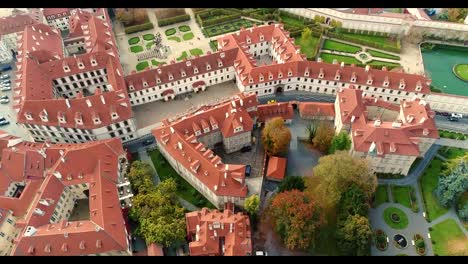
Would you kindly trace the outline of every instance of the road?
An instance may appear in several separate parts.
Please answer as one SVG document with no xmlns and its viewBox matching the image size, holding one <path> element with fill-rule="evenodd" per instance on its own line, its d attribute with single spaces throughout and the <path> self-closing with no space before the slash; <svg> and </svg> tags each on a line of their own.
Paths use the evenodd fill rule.
<svg viewBox="0 0 468 264">
<path fill-rule="evenodd" d="M 446 130 L 468 134 L 468 118 L 465 117 L 461 119 L 457 122 L 453 122 L 448 120 L 446 116 L 436 115 L 435 119 L 436 123 L 436 124 L 439 129 Z"/>
<path fill-rule="evenodd" d="M 331 95 L 327 95 L 315 93 L 308 92 L 294 91 L 289 91 L 285 94 L 258 96 L 258 100 L 261 104 L 265 104 L 270 100 L 274 99 L 279 102 L 285 102 L 297 100 L 298 101 L 304 101 L 327 102 L 331 102 L 331 103 L 335 102 L 335 96 Z"/>
<path fill-rule="evenodd" d="M 14 94 L 13 90 L 15 86 L 16 75 L 13 73 L 16 71 L 16 67 L 12 64 L 13 70 L 2 72 L 2 74 L 10 74 L 11 78 L 12 90 L 8 91 L 0 91 L 0 96 L 8 96 L 10 102 L 6 104 L 0 104 L 0 117 L 6 118 L 6 120 L 10 121 L 10 124 L 5 126 L 0 127 L 0 129 L 9 133 L 9 134 L 17 136 L 21 138 L 29 141 L 33 141 L 32 137 L 30 136 L 28 131 L 22 127 L 16 124 L 16 113 L 12 106 L 14 105 L 13 98 Z"/>
</svg>

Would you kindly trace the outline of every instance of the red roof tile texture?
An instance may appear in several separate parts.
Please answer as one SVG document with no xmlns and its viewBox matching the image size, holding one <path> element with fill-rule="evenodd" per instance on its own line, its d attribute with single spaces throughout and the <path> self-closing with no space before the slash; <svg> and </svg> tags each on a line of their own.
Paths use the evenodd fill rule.
<svg viewBox="0 0 468 264">
<path fill-rule="evenodd" d="M 240 213 L 234 214 L 232 210 L 226 209 L 222 212 L 215 210 L 211 211 L 205 207 L 202 210 L 188 213 L 186 215 L 187 233 L 195 238 L 189 244 L 190 256 L 218 256 L 222 255 L 227 256 L 244 256 L 252 254 L 252 250 L 251 233 L 249 217 Z M 224 247 L 220 246 L 222 237 L 224 241 Z"/>
<path fill-rule="evenodd" d="M 294 116 L 294 112 L 293 108 L 291 104 L 286 102 L 278 102 L 280 103 L 267 104 L 259 105 L 257 108 L 257 116 L 258 114 L 257 121 L 260 122 L 265 122 L 272 118 L 279 117 L 281 117 L 286 120 L 292 120 Z"/>
<path fill-rule="evenodd" d="M 333 117 L 335 116 L 335 112 L 334 103 L 309 102 L 300 102 L 299 105 L 299 111 L 301 116 L 318 117 Z"/>
<path fill-rule="evenodd" d="M 28 14 L 17 14 L 19 15 L 14 15 L 6 17 L 1 17 L 0 20 L 0 36 L 19 32 L 23 31 L 26 26 L 35 24 L 39 23 L 35 19 Z"/>
<path fill-rule="evenodd" d="M 287 160 L 288 159 L 284 158 L 273 156 L 272 155 L 269 159 L 267 172 L 266 175 L 267 179 L 279 181 L 281 181 L 284 179 L 286 171 Z"/>
</svg>

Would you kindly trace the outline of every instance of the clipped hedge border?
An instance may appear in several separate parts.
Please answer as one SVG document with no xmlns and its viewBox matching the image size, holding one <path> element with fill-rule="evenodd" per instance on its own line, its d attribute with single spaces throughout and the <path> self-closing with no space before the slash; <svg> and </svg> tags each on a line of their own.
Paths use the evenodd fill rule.
<svg viewBox="0 0 468 264">
<path fill-rule="evenodd" d="M 154 25 L 150 22 L 148 22 L 143 24 L 127 27 L 125 29 L 125 33 L 128 34 L 129 34 L 141 31 L 152 29 L 154 28 Z"/>
<path fill-rule="evenodd" d="M 190 20 L 190 16 L 189 14 L 185 14 L 183 15 L 177 16 L 165 19 L 158 20 L 158 26 L 160 27 L 173 24 Z"/>
</svg>

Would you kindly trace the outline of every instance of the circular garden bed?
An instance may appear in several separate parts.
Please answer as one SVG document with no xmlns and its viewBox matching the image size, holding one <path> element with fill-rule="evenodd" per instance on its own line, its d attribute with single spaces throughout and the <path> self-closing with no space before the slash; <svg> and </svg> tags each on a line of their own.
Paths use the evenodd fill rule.
<svg viewBox="0 0 468 264">
<path fill-rule="evenodd" d="M 187 32 L 191 30 L 191 29 L 190 27 L 186 25 L 179 26 L 179 31 L 183 32 Z"/>
<path fill-rule="evenodd" d="M 453 67 L 453 73 L 460 79 L 464 81 L 468 82 L 468 64 L 458 64 Z"/>
<path fill-rule="evenodd" d="M 387 236 L 383 230 L 379 229 L 378 228 L 375 232 L 375 244 L 378 250 L 385 251 L 387 248 L 388 247 Z"/>
<path fill-rule="evenodd" d="M 398 229 L 403 229 L 407 227 L 408 225 L 408 218 L 404 212 L 400 209 L 393 207 L 389 207 L 384 210 L 383 214 L 384 220 L 388 226 L 389 225 L 391 228 Z"/>
<path fill-rule="evenodd" d="M 368 55 L 364 54 L 366 53 L 361 53 L 360 55 L 359 53 L 359 58 L 364 59 L 362 60 L 367 60 L 369 58 Z"/>
<path fill-rule="evenodd" d="M 165 35 L 168 36 L 174 35 L 176 33 L 176 29 L 175 28 L 171 28 L 169 29 L 168 29 L 165 31 Z"/>
</svg>

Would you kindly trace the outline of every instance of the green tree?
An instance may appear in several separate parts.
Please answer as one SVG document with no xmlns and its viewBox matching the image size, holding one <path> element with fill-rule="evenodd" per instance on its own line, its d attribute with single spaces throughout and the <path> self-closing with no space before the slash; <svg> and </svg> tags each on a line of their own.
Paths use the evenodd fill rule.
<svg viewBox="0 0 468 264">
<path fill-rule="evenodd" d="M 362 256 L 370 254 L 370 248 L 372 233 L 369 221 L 366 217 L 358 215 L 349 215 L 345 222 L 340 224 L 336 234 L 337 238 L 337 245 L 340 251 L 347 255 L 353 255 Z"/>
<path fill-rule="evenodd" d="M 436 196 L 442 206 L 447 207 L 452 206 L 462 194 L 468 190 L 468 154 L 463 157 L 458 159 L 448 165 L 448 170 L 449 174 L 445 176 L 440 176 L 439 179 L 438 185 L 435 191 Z"/>
<path fill-rule="evenodd" d="M 175 192 L 177 186 L 173 179 L 169 179 L 162 182 L 151 191 L 146 193 L 141 193 L 135 196 L 133 200 L 133 206 L 130 211 L 130 217 L 139 221 L 138 234 L 144 238 L 147 244 L 156 243 L 167 247 L 171 246 L 175 242 L 184 240 L 186 234 L 185 217 L 184 208 L 180 205 Z"/>
<path fill-rule="evenodd" d="M 367 200 L 370 200 L 375 191 L 377 184 L 377 179 L 375 175 L 370 169 L 367 160 L 353 157 L 345 151 L 338 151 L 333 154 L 321 157 L 319 160 L 318 165 L 313 168 L 313 174 L 318 183 L 315 189 L 316 194 L 317 197 L 321 197 L 322 206 L 329 208 L 333 208 L 341 198 L 342 193 L 345 191 L 354 183 L 365 193 Z"/>
<path fill-rule="evenodd" d="M 319 124 L 319 120 L 317 119 L 313 119 L 306 127 L 306 132 L 308 136 L 308 142 L 311 143 L 316 134 L 318 125 Z"/>
<path fill-rule="evenodd" d="M 331 145 L 331 142 L 333 138 L 334 134 L 334 129 L 328 123 L 324 122 L 320 122 L 317 128 L 317 130 L 315 136 L 312 141 L 314 146 L 321 151 L 325 153 L 327 153 Z"/>
<path fill-rule="evenodd" d="M 332 154 L 336 151 L 341 150 L 349 150 L 351 146 L 351 140 L 347 132 L 343 131 L 340 132 L 340 133 L 334 136 L 332 140 L 330 150 L 329 148 L 329 153 Z"/>
<path fill-rule="evenodd" d="M 135 160 L 137 161 L 132 162 L 128 176 L 132 188 L 134 192 L 139 193 L 143 191 L 148 191 L 153 185 L 152 179 L 154 171 L 150 164 L 146 163 L 139 160 Z"/>
<path fill-rule="evenodd" d="M 305 27 L 302 32 L 301 37 L 302 37 L 302 41 L 304 41 L 311 38 L 312 34 L 312 32 L 310 28 L 306 27 Z"/>
<path fill-rule="evenodd" d="M 248 212 L 251 217 L 255 218 L 259 209 L 260 203 L 260 199 L 258 195 L 253 195 L 245 199 L 244 206 L 245 210 Z"/>
<path fill-rule="evenodd" d="M 289 191 L 295 189 L 300 191 L 304 191 L 305 187 L 305 183 L 303 178 L 299 176 L 288 176 L 290 177 L 286 177 L 279 185 L 278 188 L 278 192 L 279 192 Z"/>
<path fill-rule="evenodd" d="M 462 207 L 458 209 L 458 214 L 461 219 L 466 222 L 468 221 L 468 203 L 465 203 Z"/>
<path fill-rule="evenodd" d="M 342 194 L 337 208 L 338 215 L 338 219 L 345 221 L 349 215 L 355 215 L 366 216 L 368 215 L 368 211 L 370 207 L 369 200 L 366 194 L 359 187 L 356 183 L 352 183 Z"/>
<path fill-rule="evenodd" d="M 287 152 L 288 148 L 291 138 L 291 133 L 288 127 L 285 126 L 283 118 L 279 117 L 268 120 L 262 132 L 262 143 L 268 155 L 272 156 L 277 154 Z"/>
<path fill-rule="evenodd" d="M 318 229 L 323 222 L 323 217 L 318 206 L 316 204 L 309 196 L 304 193 L 296 190 L 279 193 L 273 197 L 269 209 L 269 213 L 272 219 L 275 230 L 281 237 L 284 243 L 288 249 L 306 249 L 314 245 L 315 236 L 318 231 Z"/>
</svg>

